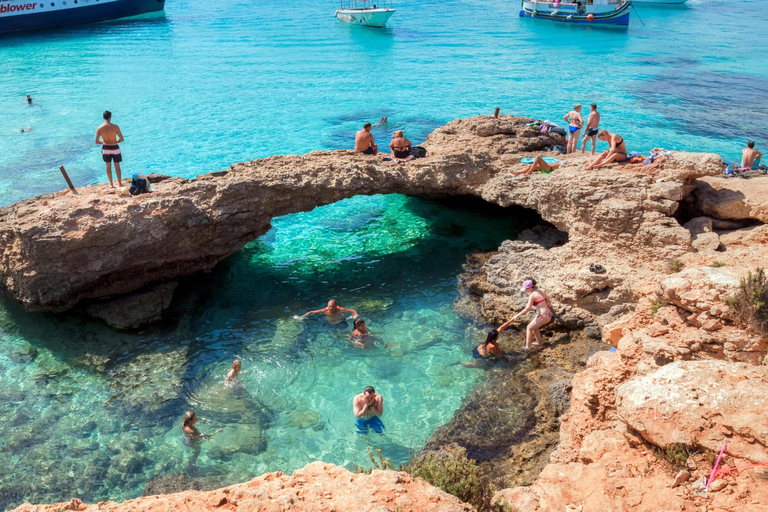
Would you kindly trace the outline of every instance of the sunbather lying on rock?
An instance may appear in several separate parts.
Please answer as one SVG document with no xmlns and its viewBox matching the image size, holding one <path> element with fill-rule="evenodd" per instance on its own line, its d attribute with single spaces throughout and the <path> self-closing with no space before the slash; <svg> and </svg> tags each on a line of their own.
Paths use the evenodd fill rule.
<svg viewBox="0 0 768 512">
<path fill-rule="evenodd" d="M 517 172 L 511 171 L 510 173 L 513 175 L 518 176 L 522 175 L 527 176 L 531 176 L 534 172 L 539 171 L 546 173 L 549 173 L 556 169 L 561 164 L 556 160 L 551 163 L 547 163 L 541 156 L 537 156 L 531 164 L 527 166 L 522 170 Z"/>
</svg>

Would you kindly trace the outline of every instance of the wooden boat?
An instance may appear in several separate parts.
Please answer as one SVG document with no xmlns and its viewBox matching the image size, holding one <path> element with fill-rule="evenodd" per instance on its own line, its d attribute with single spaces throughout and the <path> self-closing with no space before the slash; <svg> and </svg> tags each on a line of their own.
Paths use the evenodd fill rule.
<svg viewBox="0 0 768 512">
<path fill-rule="evenodd" d="M 396 10 L 387 6 L 383 0 L 367 0 L 363 0 L 359 3 L 355 0 L 342 1 L 341 9 L 336 10 L 335 17 L 344 22 L 352 24 L 378 28 L 384 27 L 390 17 L 394 14 Z"/>
<path fill-rule="evenodd" d="M 676 5 L 680 5 L 686 3 L 687 0 L 630 0 L 634 3 L 653 4 Z"/>
<path fill-rule="evenodd" d="M 528 17 L 568 23 L 587 24 L 594 25 L 603 24 L 628 26 L 629 21 L 629 12 L 630 4 L 629 0 L 568 0 L 564 1 L 552 0 L 541 1 L 535 0 L 522 0 L 522 8 L 520 12 L 520 17 Z"/>
</svg>

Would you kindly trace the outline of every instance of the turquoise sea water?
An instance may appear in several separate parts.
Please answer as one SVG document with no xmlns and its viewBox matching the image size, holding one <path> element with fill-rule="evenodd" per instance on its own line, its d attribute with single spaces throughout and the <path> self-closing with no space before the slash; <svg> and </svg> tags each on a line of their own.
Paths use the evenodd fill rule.
<svg viewBox="0 0 768 512">
<path fill-rule="evenodd" d="M 386 114 L 390 122 L 373 133 L 381 141 L 399 127 L 415 142 L 448 120 L 494 111 L 558 120 L 575 102 L 599 104 L 605 126 L 625 136 L 631 150 L 656 147 L 715 152 L 734 159 L 747 138 L 768 144 L 768 63 L 759 44 L 768 33 L 761 16 L 763 1 L 693 0 L 677 9 L 639 5 L 628 29 L 571 27 L 518 17 L 519 3 L 401 1 L 388 29 L 375 30 L 341 24 L 332 18 L 335 2 L 216 1 L 168 0 L 166 14 L 0 37 L 0 205 L 64 187 L 57 165 L 65 165 L 77 185 L 106 180 L 94 137 L 103 109 L 110 109 L 125 135 L 123 172 L 155 172 L 188 177 L 224 168 L 231 163 L 275 154 L 350 147 L 355 129 Z M 0 502 L 60 500 L 76 495 L 90 501 L 139 496 L 150 477 L 183 471 L 190 453 L 180 442 L 178 422 L 186 409 L 198 410 L 204 433 L 224 425 L 226 431 L 204 445 L 197 475 L 234 483 L 272 469 L 289 471 L 316 459 L 348 465 L 366 463 L 365 446 L 376 445 L 397 463 L 407 459 L 409 448 L 446 421 L 483 374 L 454 364 L 467 358 L 483 327 L 458 318 L 451 309 L 458 272 L 467 252 L 495 247 L 520 229 L 512 214 L 464 209 L 396 196 L 351 199 L 310 212 L 276 219 L 270 232 L 218 266 L 213 273 L 182 282 L 168 319 L 157 329 L 123 335 L 84 318 L 26 314 L 11 302 L 0 303 Z M 330 296 L 360 311 L 380 338 L 375 349 L 359 351 L 347 343 L 347 331 L 331 329 L 318 318 L 298 322 L 292 316 L 322 306 Z M 373 440 L 352 433 L 351 396 L 370 383 L 385 396 L 387 434 Z M 244 362 L 244 392 L 223 387 L 222 378 L 234 356 Z M 33 107 L 24 102 L 26 92 L 36 98 Z"/>
</svg>

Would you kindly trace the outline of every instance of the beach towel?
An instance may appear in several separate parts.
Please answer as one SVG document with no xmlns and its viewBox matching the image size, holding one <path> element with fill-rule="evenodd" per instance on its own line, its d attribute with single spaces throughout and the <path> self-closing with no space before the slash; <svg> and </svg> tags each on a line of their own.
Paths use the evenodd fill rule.
<svg viewBox="0 0 768 512">
<path fill-rule="evenodd" d="M 556 159 L 551 157 L 543 157 L 543 160 L 548 164 L 560 163 L 558 162 L 560 161 Z M 525 164 L 529 164 L 533 163 L 535 159 L 533 158 L 523 158 L 522 160 L 521 158 L 521 163 Z"/>
</svg>

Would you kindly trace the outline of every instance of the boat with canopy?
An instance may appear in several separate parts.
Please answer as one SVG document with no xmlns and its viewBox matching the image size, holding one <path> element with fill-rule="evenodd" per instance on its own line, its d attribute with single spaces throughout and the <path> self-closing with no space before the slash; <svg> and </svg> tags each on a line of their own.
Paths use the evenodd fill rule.
<svg viewBox="0 0 768 512">
<path fill-rule="evenodd" d="M 396 10 L 390 7 L 385 0 L 341 0 L 341 8 L 336 10 L 335 17 L 344 22 L 352 24 L 378 28 L 384 27 L 388 20 L 394 14 Z"/>
<path fill-rule="evenodd" d="M 628 26 L 630 13 L 629 15 L 630 2 L 626 0 L 548 0 L 544 1 L 532 0 L 522 0 L 522 6 L 519 16 L 524 17 L 537 18 L 568 23 L 589 24 L 603 24 Z"/>
</svg>

